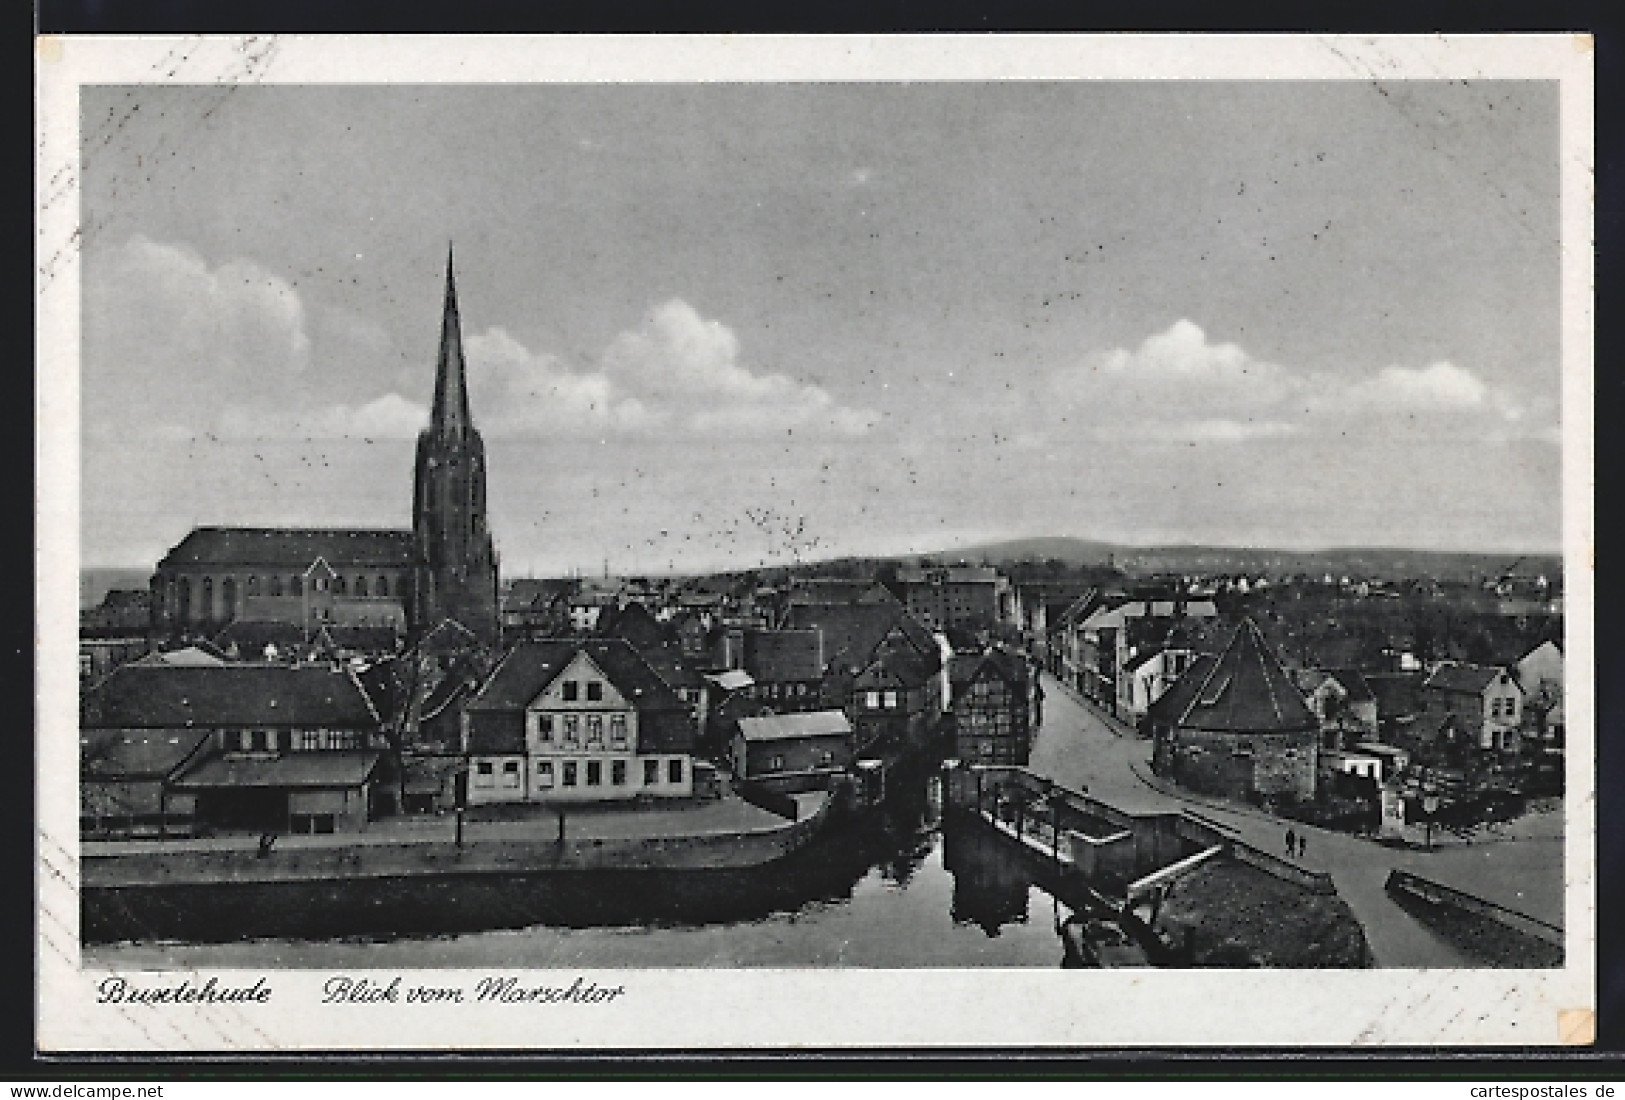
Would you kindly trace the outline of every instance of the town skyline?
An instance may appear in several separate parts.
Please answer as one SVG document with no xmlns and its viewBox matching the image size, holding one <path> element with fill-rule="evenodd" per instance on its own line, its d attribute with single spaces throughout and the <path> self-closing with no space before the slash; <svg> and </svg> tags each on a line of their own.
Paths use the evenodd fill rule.
<svg viewBox="0 0 1625 1100">
<path fill-rule="evenodd" d="M 935 553 L 1022 537 L 1078 537 L 1127 546 L 1187 544 L 1298 549 L 1376 546 L 1506 554 L 1555 552 L 1561 546 L 1556 95 L 1538 83 L 1435 83 L 1382 90 L 1349 84 L 861 86 L 241 89 L 220 105 L 197 88 L 86 89 L 82 554 L 85 567 L 144 567 L 195 525 L 405 527 L 412 441 L 426 424 L 446 241 L 455 241 L 473 413 L 489 444 L 492 529 L 508 575 L 693 572 L 838 557 Z"/>
</svg>

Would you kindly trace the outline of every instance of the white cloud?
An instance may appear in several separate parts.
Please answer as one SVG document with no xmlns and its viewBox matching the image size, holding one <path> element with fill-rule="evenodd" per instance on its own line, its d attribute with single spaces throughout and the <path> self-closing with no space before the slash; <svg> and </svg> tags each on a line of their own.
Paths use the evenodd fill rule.
<svg viewBox="0 0 1625 1100">
<path fill-rule="evenodd" d="M 685 301 L 675 298 L 651 310 L 638 328 L 619 334 L 603 355 L 605 374 L 649 405 L 695 431 L 725 430 L 745 434 L 797 430 L 853 435 L 865 433 L 879 418 L 873 411 L 843 407 L 823 388 L 794 380 L 784 374 L 752 372 L 739 363 L 739 340 L 733 331 L 719 321 L 705 319 Z"/>
<path fill-rule="evenodd" d="M 1080 366 L 1057 376 L 1051 396 L 1072 425 L 1087 437 L 1101 440 L 1225 444 L 1280 438 L 1312 430 L 1397 438 L 1439 438 L 1468 435 L 1487 441 L 1540 436 L 1544 411 L 1509 388 L 1492 385 L 1471 370 L 1445 360 L 1418 367 L 1391 365 L 1362 378 L 1291 369 L 1256 357 L 1235 343 L 1212 343 L 1199 325 L 1183 318 L 1132 349 L 1119 348 L 1086 357 Z"/>
<path fill-rule="evenodd" d="M 262 406 L 231 405 L 222 410 L 212 429 L 219 437 L 239 440 L 299 438 L 318 440 L 411 440 L 428 424 L 429 409 L 394 392 L 360 405 L 336 404 L 304 412 L 268 409 Z"/>
<path fill-rule="evenodd" d="M 501 327 L 492 327 L 470 337 L 465 346 L 472 410 L 481 430 L 493 435 L 539 433 L 591 434 L 648 427 L 658 420 L 638 397 L 621 394 L 616 384 L 602 372 L 571 372 L 561 360 L 549 353 L 532 351 Z"/>
<path fill-rule="evenodd" d="M 1350 396 L 1378 405 L 1386 404 L 1405 409 L 1429 409 L 1472 408 L 1484 406 L 1490 394 L 1489 387 L 1470 371 L 1446 361 L 1440 361 L 1419 369 L 1391 366 L 1386 367 L 1373 378 L 1355 387 Z"/>
<path fill-rule="evenodd" d="M 1166 330 L 1148 337 L 1137 350 L 1115 349 L 1101 358 L 1099 369 L 1110 375 L 1128 375 L 1139 381 L 1165 382 L 1174 381 L 1190 384 L 1217 384 L 1250 389 L 1278 385 L 1288 377 L 1281 367 L 1254 358 L 1234 343 L 1210 343 L 1204 331 L 1192 321 L 1180 319 Z"/>
<path fill-rule="evenodd" d="M 1276 364 L 1255 357 L 1235 343 L 1211 342 L 1200 326 L 1182 318 L 1132 349 L 1122 347 L 1087 356 L 1080 366 L 1057 375 L 1051 396 L 1090 434 L 1131 438 L 1136 434 L 1156 433 L 1164 441 L 1174 436 L 1191 441 L 1236 442 L 1280 432 L 1259 428 L 1260 424 L 1279 422 L 1286 404 L 1301 393 L 1303 380 Z"/>
<path fill-rule="evenodd" d="M 218 401 L 243 400 L 294 384 L 307 373 L 312 353 L 305 306 L 292 284 L 248 259 L 234 259 L 213 265 L 186 245 L 160 243 L 137 234 L 122 244 L 99 249 L 87 256 L 85 294 L 85 429 L 92 435 L 109 424 L 119 427 L 193 420 Z"/>
</svg>

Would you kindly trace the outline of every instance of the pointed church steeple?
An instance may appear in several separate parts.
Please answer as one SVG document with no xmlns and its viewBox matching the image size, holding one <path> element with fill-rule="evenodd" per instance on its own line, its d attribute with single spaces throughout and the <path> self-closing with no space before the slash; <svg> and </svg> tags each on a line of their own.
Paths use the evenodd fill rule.
<svg viewBox="0 0 1625 1100">
<path fill-rule="evenodd" d="M 416 588 L 414 632 L 428 631 L 449 617 L 491 644 L 499 637 L 497 610 L 497 562 L 492 538 L 486 522 L 486 466 L 483 442 L 470 413 L 455 285 L 453 256 L 449 247 L 442 326 L 430 422 L 418 439 L 414 494 L 414 526 L 422 565 Z"/>
<path fill-rule="evenodd" d="M 430 430 L 441 437 L 460 436 L 471 427 L 467 390 L 465 364 L 462 347 L 454 274 L 454 259 L 452 246 L 448 243 L 448 251 L 441 337 Z"/>
</svg>

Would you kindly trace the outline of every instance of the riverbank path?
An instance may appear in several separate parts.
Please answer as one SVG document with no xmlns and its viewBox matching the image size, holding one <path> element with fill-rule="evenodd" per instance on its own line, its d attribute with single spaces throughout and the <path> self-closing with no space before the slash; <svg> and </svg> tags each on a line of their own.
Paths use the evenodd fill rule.
<svg viewBox="0 0 1625 1100">
<path fill-rule="evenodd" d="M 1030 764 L 1031 770 L 1129 812 L 1191 811 L 1221 824 L 1264 851 L 1282 855 L 1287 828 L 1308 839 L 1301 865 L 1330 873 L 1340 895 L 1363 926 L 1378 966 L 1404 968 L 1459 968 L 1480 966 L 1392 901 L 1383 887 L 1391 870 L 1402 869 L 1456 887 L 1550 923 L 1563 924 L 1563 857 L 1560 812 L 1524 821 L 1506 838 L 1428 852 L 1389 848 L 1371 840 L 1278 818 L 1257 810 L 1183 792 L 1151 775 L 1149 745 L 1046 673 L 1043 721 L 1035 741 Z"/>
</svg>

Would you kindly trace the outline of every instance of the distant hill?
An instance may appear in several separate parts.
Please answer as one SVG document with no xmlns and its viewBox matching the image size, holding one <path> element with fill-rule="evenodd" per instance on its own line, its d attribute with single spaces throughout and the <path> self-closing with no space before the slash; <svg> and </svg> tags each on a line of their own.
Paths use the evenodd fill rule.
<svg viewBox="0 0 1625 1100">
<path fill-rule="evenodd" d="M 80 570 L 79 583 L 79 604 L 81 609 L 93 607 L 100 604 L 108 591 L 115 589 L 147 589 L 152 574 L 152 570 L 132 569 L 89 568 Z"/>
<path fill-rule="evenodd" d="M 1561 556 L 1553 554 L 1494 554 L 1383 548 L 1340 548 L 1309 550 L 1199 546 L 1132 547 L 1065 537 L 1023 539 L 945 551 L 925 556 L 945 561 L 966 560 L 996 565 L 1054 559 L 1075 567 L 1103 565 L 1109 559 L 1117 568 L 1131 574 L 1172 573 L 1261 573 L 1277 575 L 1330 573 L 1335 576 L 1465 580 L 1497 577 L 1514 570 L 1520 575 L 1543 575 L 1554 579 L 1562 576 Z"/>
</svg>

